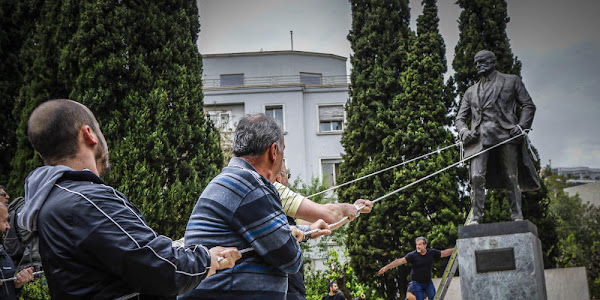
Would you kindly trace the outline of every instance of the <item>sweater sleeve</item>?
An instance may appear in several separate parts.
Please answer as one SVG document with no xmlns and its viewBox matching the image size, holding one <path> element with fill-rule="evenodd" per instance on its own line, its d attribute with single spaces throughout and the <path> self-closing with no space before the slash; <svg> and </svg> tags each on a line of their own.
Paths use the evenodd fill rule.
<svg viewBox="0 0 600 300">
<path fill-rule="evenodd" d="M 271 192 L 265 187 L 259 187 L 245 196 L 241 204 L 235 211 L 232 220 L 232 224 L 235 230 L 254 248 L 255 252 L 271 265 L 286 273 L 296 273 L 300 268 L 302 261 L 302 253 L 299 245 L 295 238 L 291 235 L 291 230 L 279 203 L 279 197 Z"/>
<path fill-rule="evenodd" d="M 279 194 L 281 200 L 281 204 L 284 211 L 286 215 L 294 218 L 300 205 L 305 198 L 301 195 L 289 189 L 289 188 L 278 182 L 274 182 L 273 184 L 277 190 Z"/>
</svg>

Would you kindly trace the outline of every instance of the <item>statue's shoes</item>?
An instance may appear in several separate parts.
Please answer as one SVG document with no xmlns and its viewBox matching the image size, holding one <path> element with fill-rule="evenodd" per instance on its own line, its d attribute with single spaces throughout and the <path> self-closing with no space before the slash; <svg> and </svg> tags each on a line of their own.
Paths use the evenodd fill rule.
<svg viewBox="0 0 600 300">
<path fill-rule="evenodd" d="M 468 225 L 468 226 L 473 225 L 478 225 L 479 223 L 480 222 L 473 220 L 475 221 L 471 221 Z"/>
<path fill-rule="evenodd" d="M 523 221 L 523 219 L 521 218 L 517 218 L 512 221 Z"/>
</svg>

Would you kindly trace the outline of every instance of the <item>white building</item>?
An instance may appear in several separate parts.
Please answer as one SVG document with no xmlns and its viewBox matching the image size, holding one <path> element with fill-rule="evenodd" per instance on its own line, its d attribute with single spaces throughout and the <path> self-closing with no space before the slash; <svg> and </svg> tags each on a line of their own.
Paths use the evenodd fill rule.
<svg viewBox="0 0 600 300">
<path fill-rule="evenodd" d="M 334 184 L 343 150 L 340 141 L 345 121 L 344 106 L 348 99 L 348 77 L 346 73 L 346 58 L 331 54 L 296 51 L 266 51 L 260 52 L 214 54 L 203 54 L 203 77 L 204 108 L 221 130 L 225 146 L 232 141 L 232 134 L 238 120 L 248 114 L 265 113 L 274 117 L 282 123 L 285 134 L 285 161 L 292 175 L 292 180 L 299 178 L 307 184 L 312 177 L 324 177 L 328 183 Z"/>
<path fill-rule="evenodd" d="M 600 168 L 578 167 L 560 167 L 558 168 L 552 168 L 551 171 L 561 176 L 565 176 L 583 180 L 600 180 Z"/>
</svg>

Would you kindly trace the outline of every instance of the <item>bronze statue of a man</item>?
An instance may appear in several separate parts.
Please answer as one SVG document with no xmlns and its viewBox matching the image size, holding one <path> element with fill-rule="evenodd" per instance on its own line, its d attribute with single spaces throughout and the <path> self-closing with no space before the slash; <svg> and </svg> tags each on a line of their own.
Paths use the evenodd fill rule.
<svg viewBox="0 0 600 300">
<path fill-rule="evenodd" d="M 515 75 L 501 73 L 495 70 L 496 60 L 494 53 L 483 49 L 475 55 L 474 60 L 478 72 L 481 76 L 480 80 L 465 92 L 456 119 L 456 125 L 459 136 L 463 142 L 466 157 L 470 156 L 520 134 L 523 130 L 531 128 L 536 108 L 521 79 Z M 512 219 L 516 221 L 523 220 L 521 205 L 521 191 L 535 190 L 539 188 L 539 179 L 523 138 L 518 138 L 493 149 L 475 156 L 470 161 L 471 201 L 474 214 L 471 224 L 481 224 L 484 210 L 485 194 L 485 189 L 505 189 L 510 205 Z"/>
</svg>

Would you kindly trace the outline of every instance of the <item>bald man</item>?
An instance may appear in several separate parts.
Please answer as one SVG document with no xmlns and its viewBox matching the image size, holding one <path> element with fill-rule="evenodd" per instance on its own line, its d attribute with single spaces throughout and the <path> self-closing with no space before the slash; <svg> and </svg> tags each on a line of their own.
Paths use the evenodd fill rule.
<svg viewBox="0 0 600 300">
<path fill-rule="evenodd" d="M 94 115 L 86 106 L 70 100 L 52 100 L 43 103 L 34 110 L 29 119 L 28 134 L 33 147 L 44 160 L 45 166 L 36 169 L 30 173 L 25 182 L 25 204 L 17 219 L 18 226 L 39 235 L 39 248 L 52 299 L 107 299 L 126 298 L 138 294 L 172 298 L 195 287 L 204 279 L 214 274 L 217 270 L 232 267 L 241 256 L 235 248 L 214 247 L 209 250 L 200 244 L 187 247 L 173 247 L 170 238 L 159 235 L 147 225 L 142 214 L 122 193 L 105 184 L 101 178 L 109 169 L 109 154 L 107 144 Z M 226 258 L 218 263 L 218 257 Z"/>
</svg>

